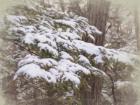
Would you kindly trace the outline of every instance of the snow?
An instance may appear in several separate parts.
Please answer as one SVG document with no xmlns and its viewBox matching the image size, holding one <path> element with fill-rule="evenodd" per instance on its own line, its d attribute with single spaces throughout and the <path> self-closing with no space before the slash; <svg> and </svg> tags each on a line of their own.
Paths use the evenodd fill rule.
<svg viewBox="0 0 140 105">
<path fill-rule="evenodd" d="M 89 54 L 90 55 L 94 55 L 92 54 L 98 55 L 100 52 L 98 48 L 97 47 L 96 48 L 94 44 L 85 42 L 80 40 L 75 40 L 74 39 L 73 44 L 79 51 L 83 51 Z"/>
<path fill-rule="evenodd" d="M 86 28 L 86 32 L 87 30 L 88 34 L 92 34 L 96 32 L 100 35 L 102 35 L 102 32 L 98 30 L 95 26 L 90 26 Z"/>
<path fill-rule="evenodd" d="M 38 47 L 42 50 L 48 51 L 49 53 L 55 55 L 53 56 L 58 56 L 58 51 L 52 47 L 45 43 L 38 43 Z"/>
<path fill-rule="evenodd" d="M 129 54 L 125 52 L 118 51 L 113 49 L 108 49 L 101 46 L 96 46 L 93 44 L 78 40 L 74 40 L 73 42 L 75 47 L 80 51 L 82 51 L 90 55 L 95 55 L 95 56 L 94 60 L 98 63 L 102 63 L 104 62 L 103 58 L 105 57 L 109 59 L 113 58 L 112 59 L 122 62 L 123 63 L 125 63 L 131 65 L 132 65 L 134 61 L 133 60 L 135 57 L 136 59 L 136 56 L 131 54 Z"/>
<path fill-rule="evenodd" d="M 38 57 L 34 55 L 26 55 L 24 59 L 21 60 L 18 64 L 19 68 L 20 67 L 27 64 L 34 63 L 39 64 L 44 66 L 48 65 L 46 66 L 52 67 L 58 64 L 57 61 L 51 58 L 45 58 L 41 59 Z"/>
<path fill-rule="evenodd" d="M 30 33 L 28 33 L 24 38 L 24 40 L 23 41 L 27 44 L 34 44 L 34 35 Z"/>
<path fill-rule="evenodd" d="M 62 32 L 60 33 L 61 37 L 65 37 L 63 38 L 73 40 L 76 39 L 80 39 L 80 36 L 75 33 L 66 32 Z"/>
<path fill-rule="evenodd" d="M 11 23 L 16 25 L 19 26 L 20 26 L 20 22 L 25 21 L 27 21 L 27 18 L 24 16 L 18 16 L 12 15 L 8 15 L 7 18 L 7 20 L 11 22 Z"/>
<path fill-rule="evenodd" d="M 35 62 L 39 59 L 37 58 L 39 57 L 32 55 L 28 54 L 30 55 L 26 55 L 23 59 L 18 62 L 18 66 L 20 67 L 26 64 L 33 63 L 31 62 Z"/>
<path fill-rule="evenodd" d="M 57 49 L 57 45 L 56 42 L 51 40 L 52 39 L 47 38 L 46 41 L 46 43 L 49 43 L 47 44 L 53 47 L 53 48 Z"/>
<path fill-rule="evenodd" d="M 67 71 L 67 72 L 75 72 L 75 73 L 79 71 L 79 72 L 82 72 L 86 74 L 89 74 L 90 72 L 89 70 L 81 66 L 81 65 L 72 62 L 68 60 L 64 60 L 64 59 L 61 60 L 58 63 L 57 69 L 59 69 L 60 68 L 60 71 L 62 69 L 62 71 Z M 63 68 L 63 69 L 62 68 Z"/>
<path fill-rule="evenodd" d="M 93 43 L 86 42 L 82 40 L 82 36 L 86 35 L 86 37 L 90 38 L 94 41 L 95 40 L 94 35 L 102 35 L 102 32 L 101 32 L 94 26 L 89 25 L 86 18 L 77 16 L 72 18 L 67 14 L 67 16 L 65 13 L 61 13 L 53 9 L 46 9 L 46 11 L 43 11 L 43 14 L 36 17 L 38 19 L 32 19 L 35 21 L 34 24 L 30 25 L 29 24 L 25 24 L 21 21 L 28 21 L 27 17 L 21 16 L 14 16 L 8 17 L 8 20 L 13 23 L 17 23 L 10 27 L 11 31 L 15 33 L 16 34 L 21 34 L 20 38 L 21 44 L 25 44 L 28 46 L 27 47 L 31 45 L 37 48 L 41 54 L 43 50 L 47 55 L 48 53 L 47 57 L 41 58 L 40 56 L 28 54 L 18 62 L 18 69 L 15 75 L 15 79 L 21 76 L 21 75 L 25 75 L 31 78 L 36 78 L 38 77 L 43 78 L 47 81 L 53 83 L 60 81 L 63 83 L 65 81 L 70 81 L 76 85 L 80 84 L 81 74 L 88 75 L 92 73 L 95 75 L 105 75 L 104 71 L 101 70 L 95 67 L 91 64 L 93 62 L 97 64 L 100 63 L 102 64 L 105 63 L 105 58 L 109 60 L 112 59 L 116 60 L 120 62 L 128 64 L 132 64 L 133 60 L 132 61 L 133 56 L 129 55 L 126 53 L 111 49 L 108 49 L 101 46 L 97 46 Z M 56 27 L 56 24 L 62 24 L 58 27 Z"/>
<path fill-rule="evenodd" d="M 46 42 L 47 40 L 47 38 L 43 35 L 39 35 L 37 34 L 34 36 L 35 40 L 36 40 L 42 43 Z"/>
<path fill-rule="evenodd" d="M 47 42 L 51 44 L 53 43 L 46 37 L 46 36 L 39 34 L 30 33 L 26 34 L 26 35 L 23 40 L 25 40 L 23 41 L 27 44 L 32 44 L 36 41 L 41 42 L 42 43 Z M 57 45 L 55 45 L 55 46 L 56 46 Z M 54 45 L 54 44 L 53 44 L 53 45 Z"/>
<path fill-rule="evenodd" d="M 30 77 L 30 78 L 34 78 L 38 77 L 46 79 L 48 82 L 52 82 L 55 83 L 56 81 L 56 79 L 48 72 L 43 69 L 40 68 L 40 66 L 32 63 L 30 64 L 24 65 L 23 67 L 19 68 L 19 69 L 16 73 L 14 77 L 15 80 L 19 74 L 20 75 L 23 74 L 21 75 L 26 75 Z"/>
<path fill-rule="evenodd" d="M 70 81 L 76 84 L 79 84 L 80 82 L 80 78 L 77 73 L 79 73 L 90 74 L 90 70 L 87 69 L 78 64 L 76 64 L 66 59 L 63 59 L 59 61 L 58 62 L 53 59 L 49 58 L 43 58 L 43 59 L 36 57 L 38 56 L 27 55 L 24 59 L 19 62 L 19 64 L 18 64 L 20 68 L 19 69 L 16 73 L 15 77 L 14 78 L 14 79 L 18 78 L 16 77 L 20 75 L 25 75 L 25 74 L 31 78 L 34 78 L 39 77 L 43 78 L 48 81 L 49 80 L 49 82 L 53 82 L 53 84 L 56 80 L 55 79 L 59 80 L 63 79 L 63 81 Z M 41 68 L 46 67 L 46 66 L 49 67 L 47 71 Z M 38 65 L 42 65 L 41 67 Z M 51 79 L 47 79 L 50 77 Z"/>
<path fill-rule="evenodd" d="M 60 20 L 54 20 L 54 22 L 56 22 L 58 24 L 63 24 L 71 27 L 74 28 L 76 27 L 76 22 L 69 20 L 64 20 L 58 19 Z"/>
<path fill-rule="evenodd" d="M 89 73 L 91 72 L 87 69 L 78 64 L 72 63 L 74 62 L 67 60 L 69 59 L 73 59 L 70 55 L 65 52 L 61 52 L 62 55 L 63 53 L 63 59 L 59 61 L 53 60 L 55 59 L 47 58 L 40 58 L 34 55 L 28 55 L 18 63 L 19 69 L 16 73 L 15 77 L 14 78 L 14 79 L 18 78 L 16 77 L 20 75 L 25 75 L 25 74 L 31 78 L 34 78 L 39 77 L 43 78 L 48 81 L 49 80 L 49 82 L 53 82 L 54 84 L 55 79 L 59 80 L 63 79 L 63 81 L 70 81 L 76 84 L 79 84 L 80 82 L 80 78 L 78 74 L 77 73 L 91 74 Z M 41 69 L 44 67 L 48 66 L 48 70 Z M 52 78 L 51 80 L 48 79 L 48 76 Z"/>
<path fill-rule="evenodd" d="M 74 61 L 73 57 L 71 56 L 69 56 L 71 55 L 67 53 L 63 51 L 59 53 L 61 54 L 60 58 L 62 59 L 65 59 L 69 60 Z"/>
<path fill-rule="evenodd" d="M 76 64 L 68 60 L 61 60 L 57 63 L 59 64 L 55 67 L 57 71 L 58 70 L 60 72 L 61 76 L 58 77 L 60 77 L 64 80 L 62 81 L 70 81 L 76 84 L 79 84 L 80 82 L 80 78 L 78 74 L 77 75 L 78 71 L 80 73 L 90 74 L 90 71 L 87 69 L 78 64 Z"/>
<path fill-rule="evenodd" d="M 88 60 L 89 59 L 82 55 L 79 55 L 79 62 L 83 62 L 85 64 L 90 64 L 90 61 Z"/>
<path fill-rule="evenodd" d="M 53 60 L 55 59 L 47 58 L 43 58 L 45 59 L 41 59 L 37 62 L 43 64 L 43 66 L 47 66 L 46 65 L 49 67 L 52 67 L 57 65 L 58 64 L 57 61 Z"/>
<path fill-rule="evenodd" d="M 64 75 L 62 79 L 64 79 L 66 81 L 70 81 L 76 84 L 80 84 L 80 78 L 79 80 L 78 76 L 73 73 L 66 73 L 68 72 L 64 73 Z"/>
<path fill-rule="evenodd" d="M 107 49 L 107 55 L 106 55 L 108 58 L 112 58 L 118 60 L 116 61 L 120 62 L 130 65 L 134 65 L 135 64 L 135 60 L 139 61 L 137 57 L 138 57 L 138 56 L 128 53 L 119 51 L 112 49 Z"/>
</svg>

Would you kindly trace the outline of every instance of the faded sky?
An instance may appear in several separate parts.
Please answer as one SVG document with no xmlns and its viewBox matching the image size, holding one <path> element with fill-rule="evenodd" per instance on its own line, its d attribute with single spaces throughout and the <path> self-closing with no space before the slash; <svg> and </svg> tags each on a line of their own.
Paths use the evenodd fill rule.
<svg viewBox="0 0 140 105">
<path fill-rule="evenodd" d="M 0 0 L 0 16 L 1 16 L 6 13 L 5 11 L 8 7 L 21 3 L 23 3 L 24 0 Z"/>
<path fill-rule="evenodd" d="M 9 7 L 17 4 L 24 3 L 25 0 L 0 0 L 0 17 L 4 15 L 5 14 L 6 14 L 5 10 Z M 124 5 L 125 6 L 129 7 L 131 10 L 134 6 L 134 4 L 137 4 L 140 8 L 140 0 L 109 0 L 112 1 L 114 3 L 120 3 Z M 3 101 L 4 101 L 3 97 L 1 95 L 1 91 L 0 93 L 0 105 L 3 105 Z"/>
</svg>

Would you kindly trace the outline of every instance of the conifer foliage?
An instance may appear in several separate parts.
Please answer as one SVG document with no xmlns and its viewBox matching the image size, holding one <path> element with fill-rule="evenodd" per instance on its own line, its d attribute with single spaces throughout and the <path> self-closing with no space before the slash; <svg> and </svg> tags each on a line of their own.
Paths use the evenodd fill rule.
<svg viewBox="0 0 140 105">
<path fill-rule="evenodd" d="M 108 49 L 104 47 L 95 45 L 95 35 L 102 35 L 102 32 L 95 27 L 88 24 L 88 20 L 86 18 L 69 13 L 60 11 L 58 9 L 54 9 L 54 6 L 36 4 L 31 6 L 24 5 L 15 7 L 14 11 L 9 15 L 8 15 L 6 19 L 9 36 L 14 38 L 14 42 L 18 47 L 17 49 L 21 51 L 19 55 L 23 55 L 17 57 L 15 61 L 17 64 L 16 70 L 14 76 L 17 105 L 104 105 L 111 105 L 117 102 L 117 97 L 115 97 L 115 87 L 116 89 L 116 94 L 118 90 L 119 91 L 117 87 L 119 83 L 130 85 L 131 83 L 129 80 L 130 75 L 131 75 L 134 62 L 134 59 L 136 56 L 122 52 L 112 49 Z M 87 42 L 86 38 L 91 39 Z M 128 82 L 122 82 L 127 80 Z M 125 105 L 124 103 L 119 105 Z"/>
</svg>

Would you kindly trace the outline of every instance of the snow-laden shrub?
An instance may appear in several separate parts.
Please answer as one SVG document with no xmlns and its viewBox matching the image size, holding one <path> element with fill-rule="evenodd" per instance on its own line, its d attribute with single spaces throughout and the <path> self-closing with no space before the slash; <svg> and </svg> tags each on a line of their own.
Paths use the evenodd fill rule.
<svg viewBox="0 0 140 105">
<path fill-rule="evenodd" d="M 73 15 L 70 13 L 64 13 L 60 11 L 56 10 L 52 7 L 48 6 L 45 7 L 40 5 L 30 7 L 26 6 L 21 6 L 17 7 L 12 14 L 8 15 L 6 19 L 8 26 L 8 31 L 10 36 L 14 38 L 14 42 L 20 49 L 20 54 L 26 56 L 18 58 L 17 65 L 17 71 L 15 72 L 14 79 L 16 82 L 17 99 L 20 100 L 18 105 L 22 104 L 21 103 L 29 105 L 46 105 L 46 103 L 49 105 L 84 105 L 90 105 L 94 104 L 96 100 L 94 100 L 95 96 L 92 95 L 96 93 L 95 91 L 97 88 L 97 96 L 99 96 L 99 100 L 103 92 L 101 91 L 104 89 L 104 85 L 103 79 L 108 78 L 109 74 L 107 73 L 115 74 L 112 70 L 116 69 L 114 65 L 114 61 L 119 62 L 119 65 L 123 65 L 122 68 L 125 69 L 128 65 L 132 67 L 135 62 L 134 60 L 135 56 L 124 52 L 120 52 L 112 49 L 107 49 L 101 46 L 97 46 L 93 43 L 95 35 L 102 35 L 102 33 L 95 27 L 88 24 L 88 20 L 83 17 Z M 85 40 L 86 38 L 90 38 L 91 41 Z M 103 97 L 109 93 L 104 93 Z M 121 68 L 120 72 L 124 71 Z M 110 95 L 110 96 L 112 100 L 112 95 Z"/>
</svg>

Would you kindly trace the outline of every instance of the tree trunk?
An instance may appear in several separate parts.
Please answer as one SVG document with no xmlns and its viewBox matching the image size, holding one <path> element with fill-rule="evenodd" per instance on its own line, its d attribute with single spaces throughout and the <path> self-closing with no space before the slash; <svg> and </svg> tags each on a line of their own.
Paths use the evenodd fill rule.
<svg viewBox="0 0 140 105">
<path fill-rule="evenodd" d="M 59 0 L 59 3 L 62 11 L 64 12 L 65 11 L 64 0 Z"/>
<path fill-rule="evenodd" d="M 102 84 L 103 81 L 101 77 L 96 77 L 92 78 L 94 79 L 92 82 L 91 92 L 92 96 L 92 104 L 90 105 L 101 105 L 101 96 L 102 86 L 103 82 Z"/>
<path fill-rule="evenodd" d="M 86 80 L 88 81 L 88 86 L 85 86 L 85 83 L 81 86 L 80 90 L 80 94 L 82 105 L 101 105 L 101 96 L 102 86 L 103 82 L 102 84 L 103 81 L 101 77 L 95 76 L 91 76 L 90 79 Z"/>
<path fill-rule="evenodd" d="M 87 5 L 87 17 L 89 21 L 89 22 L 91 25 L 95 25 L 101 32 L 102 30 L 102 36 L 95 35 L 97 36 L 95 38 L 96 40 L 95 44 L 98 45 L 99 45 L 103 46 L 104 44 L 105 37 L 106 31 L 106 25 L 109 13 L 110 2 L 109 2 L 105 0 L 88 0 Z"/>
</svg>

